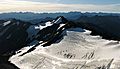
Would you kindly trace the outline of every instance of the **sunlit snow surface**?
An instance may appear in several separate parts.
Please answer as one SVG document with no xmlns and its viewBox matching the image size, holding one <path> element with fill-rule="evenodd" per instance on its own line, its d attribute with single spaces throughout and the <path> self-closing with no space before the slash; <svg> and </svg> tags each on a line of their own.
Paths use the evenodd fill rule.
<svg viewBox="0 0 120 69">
<path fill-rule="evenodd" d="M 66 30 L 67 34 L 61 42 L 54 44 L 50 45 L 52 46 L 44 47 L 38 46 L 37 49 L 23 56 L 18 56 L 29 49 L 31 47 L 28 47 L 21 49 L 22 52 L 11 57 L 10 60 L 13 63 L 21 69 L 99 69 L 101 67 L 106 67 L 106 69 L 120 69 L 120 50 L 120 46 L 119 42 L 115 41 L 111 41 L 100 38 L 102 37 L 96 36 L 91 36 L 90 34 L 91 32 L 86 30 L 86 32 L 74 31 L 67 31 Z M 110 68 L 107 68 L 108 67 Z"/>
<path fill-rule="evenodd" d="M 45 26 L 40 25 L 37 27 L 36 25 L 35 29 L 39 29 L 42 30 L 42 29 L 47 27 L 53 25 L 51 22 L 47 22 L 46 21 Z"/>
</svg>

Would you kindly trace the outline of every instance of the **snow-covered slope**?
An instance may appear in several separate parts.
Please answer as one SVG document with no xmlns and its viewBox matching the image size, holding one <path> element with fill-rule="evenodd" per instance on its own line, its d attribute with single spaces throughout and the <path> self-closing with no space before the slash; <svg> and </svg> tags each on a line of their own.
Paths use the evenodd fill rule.
<svg viewBox="0 0 120 69">
<path fill-rule="evenodd" d="M 120 67 L 120 56 L 119 52 L 120 52 L 119 48 L 120 46 L 119 42 L 115 41 L 102 39 L 100 36 L 91 36 L 90 34 L 91 32 L 87 30 L 84 30 L 80 28 L 74 28 L 64 31 L 68 34 L 65 36 L 64 36 L 63 40 L 58 43 L 52 44 L 51 46 L 47 47 L 41 47 L 41 45 L 37 46 L 35 50 L 22 56 L 18 56 L 25 52 L 29 49 L 32 48 L 30 47 L 32 46 L 23 48 L 20 50 L 21 52 L 11 57 L 9 60 L 21 69 L 119 69 Z"/>
</svg>

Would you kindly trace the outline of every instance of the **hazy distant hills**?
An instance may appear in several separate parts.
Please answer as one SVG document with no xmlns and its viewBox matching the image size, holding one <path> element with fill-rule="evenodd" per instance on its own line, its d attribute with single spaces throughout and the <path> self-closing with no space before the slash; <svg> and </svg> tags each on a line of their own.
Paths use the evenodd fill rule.
<svg viewBox="0 0 120 69">
<path fill-rule="evenodd" d="M 38 19 L 41 20 L 42 20 L 48 17 L 49 18 L 56 18 L 58 16 L 63 16 L 69 20 L 75 20 L 81 17 L 82 16 L 90 16 L 88 17 L 97 15 L 104 16 L 109 15 L 116 16 L 120 16 L 120 13 L 93 13 L 85 12 L 87 13 L 75 12 L 70 12 L 66 13 L 68 12 L 64 13 L 60 12 L 62 13 L 39 13 L 25 12 L 12 12 L 10 13 L 1 13 L 0 15 L 0 19 L 6 19 L 13 18 L 22 20 L 27 21 L 31 21 L 32 19 L 32 21 L 37 19 L 38 21 Z"/>
<path fill-rule="evenodd" d="M 27 21 L 37 19 L 45 19 L 46 17 L 55 18 L 58 16 L 63 16 L 68 19 L 76 19 L 81 16 L 82 13 L 78 12 L 74 12 L 64 13 L 38 13 L 24 12 L 16 13 L 18 12 L 13 12 L 11 13 L 4 13 L 0 14 L 0 19 L 3 19 L 14 18 Z"/>
</svg>

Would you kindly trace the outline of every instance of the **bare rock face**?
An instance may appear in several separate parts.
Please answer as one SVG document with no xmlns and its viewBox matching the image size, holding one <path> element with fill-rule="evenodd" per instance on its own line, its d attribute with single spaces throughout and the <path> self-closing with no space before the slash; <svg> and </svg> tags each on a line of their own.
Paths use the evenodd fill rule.
<svg viewBox="0 0 120 69">
<path fill-rule="evenodd" d="M 47 26 L 47 23 L 45 26 L 39 25 L 34 25 L 28 22 L 25 22 L 20 20 L 12 19 L 4 20 L 0 20 L 0 54 L 3 55 L 1 54 L 6 54 L 7 52 L 7 54 L 12 52 L 13 53 L 17 50 L 18 50 L 23 47 L 27 45 L 31 45 L 29 44 L 34 41 L 34 40 L 46 42 L 47 40 L 48 44 L 47 45 L 53 44 L 52 43 L 57 41 L 61 36 L 62 38 L 62 35 L 61 35 L 63 31 L 67 28 L 68 24 L 67 21 L 68 23 L 67 19 L 63 18 L 65 17 L 59 16 L 61 17 L 56 18 L 54 21 L 50 22 L 50 26 Z M 39 28 L 40 29 L 35 29 L 35 26 L 38 26 Z M 33 31 L 34 29 L 34 33 Z M 34 43 L 33 44 L 34 46 Z"/>
<path fill-rule="evenodd" d="M 78 26 L 92 31 L 92 33 L 90 34 L 95 35 L 99 35 L 106 39 L 113 40 L 120 40 L 120 35 L 119 37 L 120 33 L 119 30 L 120 32 L 120 24 L 119 20 L 120 22 L 120 17 L 118 16 L 111 16 L 113 15 L 107 16 L 99 16 L 97 15 L 95 16 L 90 17 L 86 16 L 80 17 L 79 19 L 75 21 L 76 26 Z"/>
<path fill-rule="evenodd" d="M 45 26 L 39 25 L 34 25 L 28 22 L 26 22 L 19 20 L 14 19 L 2 20 L 0 22 L 0 64 L 1 62 L 0 66 L 4 68 L 2 69 L 18 69 L 17 67 L 13 65 L 8 61 L 9 57 L 10 57 L 14 54 L 15 54 L 16 51 L 28 45 L 32 44 L 37 46 L 39 44 L 39 41 L 45 42 L 47 42 L 42 46 L 47 46 L 51 45 L 51 44 L 56 42 L 62 38 L 64 36 L 63 31 L 67 28 L 69 27 L 67 22 L 69 21 L 63 17 L 61 16 L 57 18 L 53 21 L 51 23 L 48 27 L 47 24 Z M 35 29 L 35 26 L 39 26 L 40 29 Z M 29 32 L 32 32 L 34 30 L 36 34 L 32 34 Z M 31 51 L 34 50 L 34 46 L 33 48 L 29 50 Z M 32 41 L 36 41 L 34 40 L 38 41 L 38 42 L 33 43 L 35 42 Z M 31 27 L 32 26 L 34 27 Z"/>
<path fill-rule="evenodd" d="M 1 26 L 0 29 L 1 30 L 0 33 L 0 54 L 6 53 L 10 52 L 19 48 L 23 48 L 21 47 L 26 44 L 26 40 L 28 33 L 27 35 L 26 29 L 28 28 L 29 24 L 26 22 L 25 22 L 18 20 L 14 19 L 10 19 L 10 20 L 3 21 L 0 25 Z"/>
<path fill-rule="evenodd" d="M 8 20 L 1 20 L 0 23 L 0 67 L 2 67 L 2 69 L 19 69 L 17 67 L 12 64 L 8 61 L 9 57 L 13 55 L 15 52 L 16 51 L 23 47 L 24 47 L 25 43 L 26 45 L 26 40 L 28 35 L 26 31 L 26 30 L 29 26 L 29 23 L 14 19 L 10 19 Z"/>
</svg>

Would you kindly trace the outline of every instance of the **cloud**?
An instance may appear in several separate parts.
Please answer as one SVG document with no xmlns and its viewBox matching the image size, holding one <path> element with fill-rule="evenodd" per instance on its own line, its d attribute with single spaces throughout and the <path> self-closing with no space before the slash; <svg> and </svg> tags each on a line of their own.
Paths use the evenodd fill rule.
<svg viewBox="0 0 120 69">
<path fill-rule="evenodd" d="M 38 2 L 24 1 L 10 0 L 3 0 L 5 1 L 1 0 L 0 1 L 0 12 L 7 12 L 22 11 L 27 11 L 31 12 L 29 11 L 38 12 L 56 12 L 71 11 L 87 11 L 102 12 L 120 12 L 120 6 L 119 8 L 120 4 L 116 4 L 102 5 L 85 4 L 65 4 L 51 3 L 42 3 Z"/>
<path fill-rule="evenodd" d="M 101 5 L 111 4 L 115 4 L 120 3 L 120 0 L 30 0 L 29 1 L 36 2 L 40 2 L 51 3 L 55 3 L 68 4 L 100 4 L 98 5 L 102 4 Z M 19 1 L 27 1 L 29 0 L 18 0 Z"/>
</svg>

